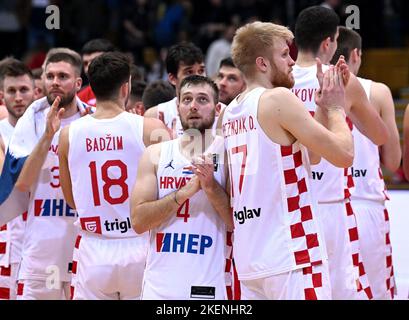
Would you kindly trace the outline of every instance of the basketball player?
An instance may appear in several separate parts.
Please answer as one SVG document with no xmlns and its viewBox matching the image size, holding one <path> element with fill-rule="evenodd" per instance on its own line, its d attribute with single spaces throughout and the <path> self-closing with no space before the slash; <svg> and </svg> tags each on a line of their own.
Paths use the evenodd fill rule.
<svg viewBox="0 0 409 320">
<path fill-rule="evenodd" d="M 15 185 L 20 191 L 30 192 L 30 199 L 28 207 L 28 216 L 23 247 L 21 267 L 19 272 L 18 299 L 65 299 L 70 297 L 71 264 L 76 232 L 73 223 L 76 217 L 76 212 L 66 203 L 60 187 L 58 158 L 57 153 L 60 128 L 79 118 L 86 106 L 75 96 L 81 86 L 81 57 L 75 52 L 66 51 L 65 53 L 57 53 L 49 57 L 45 66 L 45 81 L 46 97 L 35 101 L 16 125 L 11 141 L 20 139 L 19 135 L 27 131 L 27 125 L 34 129 L 30 134 L 38 141 L 28 157 L 19 159 L 22 168 Z"/>
<path fill-rule="evenodd" d="M 374 299 L 389 299 L 393 298 L 394 285 L 391 249 L 389 237 L 389 221 L 385 201 L 389 199 L 387 193 L 380 166 L 381 160 L 387 169 L 394 172 L 399 168 L 401 157 L 399 134 L 396 123 L 393 99 L 389 88 L 384 84 L 357 77 L 372 105 L 388 127 L 389 133 L 389 138 L 386 143 L 379 147 L 372 142 L 354 127 L 352 131 L 354 139 L 355 155 L 352 171 L 355 187 L 351 197 L 352 205 L 358 224 L 360 249 Z M 341 26 L 337 28 L 340 34 L 337 41 L 338 47 L 332 61 L 336 61 L 340 55 L 345 56 L 349 69 L 354 75 L 358 74 L 361 63 L 362 51 L 362 39 L 357 32 Z"/>
<path fill-rule="evenodd" d="M 81 50 L 84 72 L 87 77 L 88 75 L 88 70 L 89 66 L 93 59 L 94 59 L 100 55 L 105 52 L 111 52 L 115 50 L 115 46 L 107 39 L 97 38 L 99 39 L 93 39 L 84 44 Z M 95 96 L 90 85 L 87 85 L 78 92 L 78 97 L 83 101 L 89 105 L 95 106 L 96 101 Z"/>
<path fill-rule="evenodd" d="M 224 166 L 221 161 L 224 151 L 222 138 L 211 134 L 215 115 L 215 109 L 218 102 L 218 90 L 216 84 L 206 77 L 194 75 L 182 80 L 178 97 L 178 110 L 184 131 L 183 136 L 171 141 L 155 145 L 146 150 L 139 164 L 137 181 L 132 192 L 131 215 L 132 225 L 136 232 L 143 233 L 149 230 L 150 244 L 144 278 L 142 299 L 227 299 L 225 275 L 225 247 L 226 228 L 232 229 L 232 221 L 228 196 L 224 189 L 226 181 Z"/>
<path fill-rule="evenodd" d="M 136 178 L 138 161 L 146 146 L 151 145 L 151 136 L 156 130 L 165 134 L 164 139 L 169 137 L 164 123 L 156 119 L 148 119 L 125 111 L 125 106 L 130 94 L 131 79 L 130 74 L 130 62 L 127 56 L 118 52 L 111 52 L 100 55 L 91 62 L 88 73 L 91 87 L 96 96 L 96 113 L 86 116 L 64 128 L 60 136 L 59 151 L 61 182 L 65 197 L 70 206 L 77 209 L 78 215 L 76 224 L 80 231 L 75 246 L 73 268 L 73 299 L 101 299 L 106 300 L 139 299 L 148 243 L 148 234 L 137 235 L 131 228 L 129 213 L 129 194 Z"/>
<path fill-rule="evenodd" d="M 350 190 L 353 186 L 353 181 L 347 169 L 336 167 L 323 159 L 318 165 L 312 167 L 312 187 L 319 204 L 319 215 L 324 227 L 326 244 L 329 256 L 329 264 L 333 297 L 335 299 L 344 299 L 373 298 L 359 253 L 358 234 L 355 218 L 350 203 Z M 329 63 L 337 48 L 337 43 L 339 18 L 335 12 L 322 6 L 314 6 L 303 10 L 297 18 L 295 30 L 295 37 L 298 50 L 298 56 L 293 72 L 295 80 L 293 91 L 302 101 L 307 109 L 311 112 L 316 112 L 316 104 L 313 98 L 313 94 L 320 86 L 317 77 L 317 57 L 325 64 Z M 362 87 L 355 76 L 351 74 L 345 89 L 346 97 L 346 110 L 349 118 L 373 143 L 380 145 L 386 142 L 388 135 L 388 131 L 384 123 L 369 102 Z"/>
<path fill-rule="evenodd" d="M 181 81 L 186 77 L 190 75 L 205 75 L 204 56 L 200 49 L 192 43 L 180 43 L 171 47 L 168 52 L 166 59 L 166 67 L 167 69 L 169 82 L 176 88 L 176 92 L 179 92 Z M 171 100 L 160 104 L 146 111 L 144 115 L 146 117 L 160 118 L 166 126 L 174 132 L 174 138 L 183 134 L 183 130 L 177 110 L 177 96 Z"/>
<path fill-rule="evenodd" d="M 232 46 L 232 57 L 235 64 L 243 73 L 248 88 L 226 107 L 220 116 L 229 162 L 234 225 L 234 256 L 239 277 L 246 290 L 241 291 L 243 299 L 330 299 L 331 295 L 326 254 L 321 231 L 317 221 L 315 203 L 311 193 L 308 172 L 308 154 L 303 146 L 340 167 L 352 165 L 353 156 L 352 136 L 345 121 L 342 73 L 344 68 L 341 64 L 328 70 L 324 76 L 322 89 L 316 96 L 321 116 L 328 124 L 328 130 L 311 117 L 303 105 L 288 89 L 295 83 L 291 73 L 294 62 L 290 56 L 288 44 L 293 38 L 292 32 L 282 26 L 270 23 L 254 22 L 241 27 L 236 33 Z M 264 191 L 260 196 L 260 185 Z"/>
<path fill-rule="evenodd" d="M 33 101 L 35 96 L 33 75 L 29 69 L 20 61 L 11 58 L 1 69 L 0 82 L 4 86 L 0 89 L 4 94 L 4 101 L 8 111 L 8 118 L 0 121 L 0 150 L 4 154 L 8 146 L 11 135 L 18 120 L 24 113 L 27 108 Z M 21 250 L 23 242 L 26 215 L 22 215 L 15 218 L 0 228 L 0 299 L 4 299 L 15 300 L 17 291 L 17 279 L 18 271 L 21 259 Z M 3 166 L 3 161 L 0 160 L 0 171 Z"/>
<path fill-rule="evenodd" d="M 245 90 L 246 86 L 243 76 L 241 72 L 234 64 L 230 57 L 224 59 L 220 62 L 220 66 L 217 75 L 216 83 L 217 83 L 219 90 L 219 101 L 227 105 L 240 93 Z"/>
</svg>

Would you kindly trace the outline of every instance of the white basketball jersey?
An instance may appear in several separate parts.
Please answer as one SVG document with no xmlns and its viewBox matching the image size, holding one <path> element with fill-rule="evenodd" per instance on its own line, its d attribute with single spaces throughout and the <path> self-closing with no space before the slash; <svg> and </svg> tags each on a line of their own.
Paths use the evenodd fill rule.
<svg viewBox="0 0 409 320">
<path fill-rule="evenodd" d="M 179 136 L 183 135 L 183 131 L 184 131 L 182 126 L 177 108 L 177 97 L 175 97 L 175 98 L 169 101 L 162 103 L 158 105 L 158 118 L 163 121 L 166 126 L 171 129 L 173 128 L 173 124 L 175 121 L 175 127 L 177 135 L 178 136 Z"/>
<path fill-rule="evenodd" d="M 226 228 L 224 223 L 212 206 L 203 191 L 199 190 L 194 196 L 183 203 L 170 219 L 163 223 L 158 227 L 150 231 L 150 245 L 144 277 L 143 299 L 192 299 L 196 298 L 211 299 L 226 299 L 225 265 L 226 251 Z M 162 144 L 157 173 L 157 179 L 159 191 L 158 198 L 160 199 L 182 187 L 190 180 L 194 173 L 190 170 L 191 163 L 181 153 L 179 147 L 179 138 Z M 206 153 L 213 153 L 215 168 L 214 174 L 216 181 L 224 187 L 225 179 L 223 165 L 219 160 L 224 151 L 222 138 L 217 136 L 215 141 L 209 148 Z"/>
<path fill-rule="evenodd" d="M 136 180 L 138 163 L 145 148 L 143 141 L 143 117 L 125 112 L 123 112 L 113 118 L 107 119 L 97 119 L 90 115 L 83 117 L 71 125 L 69 131 L 69 147 L 68 162 L 72 184 L 72 189 L 78 215 L 78 219 L 75 224 L 79 228 L 86 233 L 111 238 L 138 237 L 131 226 L 130 215 L 130 195 L 134 184 Z"/>
<path fill-rule="evenodd" d="M 271 141 L 261 127 L 257 119 L 259 100 L 266 88 L 256 88 L 247 94 L 239 104 L 235 99 L 226 107 L 223 120 L 223 130 L 230 168 L 231 194 L 234 224 L 234 257 L 240 280 L 250 280 L 282 273 L 318 264 L 325 259 L 325 255 L 315 216 L 315 210 L 311 196 L 308 175 L 309 160 L 305 149 L 297 142 L 289 146 L 282 146 Z"/>
<path fill-rule="evenodd" d="M 3 243 L 4 250 L 0 249 L 0 266 L 8 266 L 12 263 L 20 263 L 21 259 L 21 253 L 23 242 L 24 233 L 25 227 L 25 220 L 26 215 L 20 215 L 9 222 L 5 225 L 0 227 L 0 248 Z M 6 152 L 11 137 L 13 132 L 14 128 L 9 122 L 7 118 L 0 121 L 0 135 L 2 139 L 5 146 L 5 152 Z"/>
<path fill-rule="evenodd" d="M 355 189 L 352 195 L 351 199 L 360 199 L 382 201 L 389 199 L 387 193 L 380 166 L 379 148 L 365 136 L 354 126 L 353 131 L 355 155 L 352 170 L 352 174 L 354 179 Z M 372 82 L 371 80 L 363 79 L 358 77 L 358 79 L 365 90 L 365 91 L 369 100 Z"/>
<path fill-rule="evenodd" d="M 350 197 L 350 194 L 353 187 L 353 182 L 349 168 L 337 168 L 325 159 L 321 158 L 320 164 L 312 166 L 311 176 L 313 192 L 319 203 L 326 203 L 340 201 Z M 313 114 L 317 107 L 315 101 L 315 93 L 319 88 L 319 84 L 316 75 L 317 69 L 316 65 L 309 67 L 302 67 L 295 65 L 293 68 L 293 73 L 295 81 L 295 84 L 292 91 L 304 104 L 307 109 Z M 328 66 L 323 66 L 323 71 L 328 70 Z"/>
<path fill-rule="evenodd" d="M 45 161 L 40 171 L 38 181 L 30 191 L 30 199 L 28 211 L 28 216 L 24 240 L 23 251 L 23 257 L 19 275 L 19 279 L 23 279 L 44 280 L 51 276 L 58 276 L 61 281 L 70 281 L 71 275 L 71 267 L 73 251 L 77 232 L 73 224 L 77 215 L 76 211 L 69 207 L 64 198 L 60 184 L 59 175 L 58 144 L 61 129 L 54 136 Z M 79 112 L 69 118 L 61 120 L 61 128 L 80 118 Z"/>
</svg>

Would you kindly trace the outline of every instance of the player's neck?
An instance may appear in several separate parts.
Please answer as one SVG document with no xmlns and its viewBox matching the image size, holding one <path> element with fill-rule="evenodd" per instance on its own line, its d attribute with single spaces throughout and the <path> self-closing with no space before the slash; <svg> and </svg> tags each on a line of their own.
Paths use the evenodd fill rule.
<svg viewBox="0 0 409 320">
<path fill-rule="evenodd" d="M 116 117 L 116 116 L 125 111 L 124 106 L 120 105 L 120 103 L 119 102 L 107 100 L 108 101 L 97 101 L 96 106 L 96 112 L 92 115 L 97 119 L 107 119 Z"/>
<path fill-rule="evenodd" d="M 319 54 L 315 55 L 313 53 L 300 51 L 298 54 L 296 62 L 296 66 L 297 65 L 301 67 L 308 67 L 312 66 L 316 64 L 316 57 L 320 58 L 322 62 L 322 58 Z"/>
<path fill-rule="evenodd" d="M 78 112 L 78 110 L 77 101 L 75 97 L 74 97 L 70 103 L 68 105 L 64 106 L 65 111 L 62 117 L 62 118 L 66 119 L 71 117 Z"/>
<path fill-rule="evenodd" d="M 11 126 L 14 127 L 15 127 L 18 120 L 17 118 L 13 116 L 9 113 L 8 117 L 8 121 Z"/>
</svg>

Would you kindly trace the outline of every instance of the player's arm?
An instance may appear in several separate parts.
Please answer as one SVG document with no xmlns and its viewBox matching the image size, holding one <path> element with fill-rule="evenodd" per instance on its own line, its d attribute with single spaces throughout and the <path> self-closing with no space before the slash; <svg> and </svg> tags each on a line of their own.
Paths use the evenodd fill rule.
<svg viewBox="0 0 409 320">
<path fill-rule="evenodd" d="M 158 107 L 156 106 L 154 107 L 152 107 L 145 111 L 144 116 L 144 117 L 149 118 L 158 118 Z"/>
<path fill-rule="evenodd" d="M 367 137 L 375 144 L 379 146 L 387 142 L 389 134 L 388 129 L 375 109 L 371 104 L 368 99 L 364 89 L 355 76 L 351 75 L 349 82 L 345 89 L 347 104 L 350 108 L 348 114 L 348 116 L 361 133 L 362 133 Z"/>
<path fill-rule="evenodd" d="M 402 156 L 399 133 L 396 123 L 395 114 L 395 108 L 392 95 L 390 89 L 385 84 L 373 82 L 371 88 L 370 101 L 380 111 L 380 115 L 387 127 L 389 132 L 389 138 L 385 144 L 380 147 L 380 151 L 381 161 L 386 168 L 394 173 L 399 168 Z"/>
<path fill-rule="evenodd" d="M 46 123 L 46 128 L 44 133 L 35 147 L 25 162 L 17 180 L 15 185 L 17 189 L 23 192 L 28 192 L 33 184 L 37 182 L 41 169 L 45 161 L 49 149 L 55 133 L 59 130 L 64 109 L 57 109 L 61 98 L 57 97 L 55 100 L 48 113 Z"/>
<path fill-rule="evenodd" d="M 149 118 L 144 118 L 143 131 L 143 140 L 146 147 L 157 143 L 170 140 L 170 134 L 169 129 L 165 126 L 163 122 L 157 119 Z"/>
<path fill-rule="evenodd" d="M 314 153 L 327 159 L 329 162 L 338 167 L 345 168 L 352 165 L 354 153 L 353 148 L 353 140 L 351 132 L 345 120 L 344 103 L 344 93 L 343 88 L 340 84 L 341 75 L 338 75 L 337 86 L 334 85 L 335 78 L 333 73 L 331 77 L 329 70 L 324 77 L 324 84 L 320 98 L 317 98 L 317 104 L 321 106 L 325 112 L 328 125 L 328 129 L 314 119 L 307 110 L 299 99 L 287 89 L 279 88 L 269 92 L 271 96 L 266 100 L 274 103 L 273 108 L 264 108 L 264 110 L 270 110 L 270 114 L 267 119 L 277 119 L 282 128 L 288 132 Z M 281 106 L 289 106 L 284 108 Z"/>
<path fill-rule="evenodd" d="M 403 125 L 403 168 L 406 179 L 409 180 L 409 104 L 406 108 L 404 116 Z"/>
<path fill-rule="evenodd" d="M 219 215 L 226 225 L 228 229 L 233 229 L 233 222 L 231 213 L 230 209 L 230 205 L 229 196 L 219 183 L 215 180 L 214 175 L 214 167 L 213 163 L 212 158 L 202 156 L 195 160 L 193 167 L 193 171 L 198 178 L 200 182 L 200 188 L 205 192 L 208 199 L 212 206 Z"/>
<path fill-rule="evenodd" d="M 5 147 L 4 142 L 1 135 L 0 136 L 0 173 L 1 173 L 3 166 L 5 158 Z"/>
<path fill-rule="evenodd" d="M 146 149 L 141 158 L 139 164 L 136 182 L 131 195 L 131 204 L 130 213 L 132 226 L 135 231 L 140 234 L 157 227 L 165 221 L 169 219 L 185 201 L 196 193 L 200 187 L 197 177 L 193 177 L 184 187 L 158 200 L 158 188 L 155 163 L 159 161 L 161 144 L 151 146 Z"/>
<path fill-rule="evenodd" d="M 59 166 L 60 182 L 64 197 L 69 206 L 74 209 L 76 208 L 73 195 L 71 178 L 68 163 L 69 141 L 69 126 L 62 128 L 59 139 L 58 153 L 59 161 Z"/>
</svg>

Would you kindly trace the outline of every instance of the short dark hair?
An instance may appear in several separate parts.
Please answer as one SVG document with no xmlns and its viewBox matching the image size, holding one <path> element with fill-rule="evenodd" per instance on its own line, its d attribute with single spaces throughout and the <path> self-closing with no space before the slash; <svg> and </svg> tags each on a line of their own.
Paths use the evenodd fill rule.
<svg viewBox="0 0 409 320">
<path fill-rule="evenodd" d="M 210 86 L 213 90 L 214 99 L 214 103 L 217 104 L 219 101 L 219 90 L 215 82 L 211 79 L 207 77 L 198 75 L 192 75 L 183 79 L 180 86 L 179 93 L 180 93 L 183 87 L 191 85 L 202 85 L 206 84 Z"/>
<path fill-rule="evenodd" d="M 142 98 L 144 91 L 147 86 L 146 82 L 136 79 L 132 78 L 131 83 L 131 96 L 135 99 L 142 100 Z"/>
<path fill-rule="evenodd" d="M 46 68 L 49 63 L 55 63 L 63 61 L 64 62 L 68 63 L 73 66 L 77 76 L 81 76 L 82 62 L 81 58 L 78 53 L 73 54 L 66 52 L 59 52 L 49 56 L 46 62 Z"/>
<path fill-rule="evenodd" d="M 333 10 L 320 6 L 314 6 L 304 9 L 298 16 L 295 27 L 295 41 L 299 50 L 312 52 L 317 55 L 321 42 L 330 37 L 332 41 L 335 40 L 335 37 L 340 20 L 337 14 Z"/>
<path fill-rule="evenodd" d="M 143 68 L 132 63 L 130 73 L 131 71 L 132 80 L 140 81 L 144 82 L 145 80 L 145 73 Z"/>
<path fill-rule="evenodd" d="M 129 57 L 123 53 L 117 52 L 108 52 L 103 54 L 92 60 L 92 61 L 89 67 L 88 75 L 91 87 L 95 95 L 98 100 L 106 100 L 115 99 L 118 89 L 125 83 L 129 81 L 131 64 Z"/>
<path fill-rule="evenodd" d="M 161 80 L 156 80 L 151 83 L 146 87 L 142 96 L 142 101 L 146 110 L 152 107 L 154 107 L 161 103 L 169 101 L 173 99 L 176 95 L 174 87 L 167 81 Z"/>
<path fill-rule="evenodd" d="M 219 69 L 224 66 L 233 68 L 237 68 L 234 63 L 231 57 L 227 57 L 227 58 L 222 59 L 219 66 Z"/>
<path fill-rule="evenodd" d="M 87 54 L 91 54 L 97 52 L 111 52 L 116 50 L 115 46 L 108 40 L 106 39 L 100 38 L 96 38 L 98 39 L 93 39 L 89 41 L 84 44 L 81 50 L 81 55 Z"/>
<path fill-rule="evenodd" d="M 192 43 L 188 42 L 183 42 L 178 44 L 174 45 L 169 49 L 166 59 L 166 64 L 167 72 L 171 74 L 176 75 L 180 64 L 182 62 L 187 65 L 192 65 L 196 63 L 200 63 L 204 62 L 204 56 L 200 48 Z"/>
<path fill-rule="evenodd" d="M 25 75 L 26 75 L 30 76 L 28 77 L 33 80 L 33 75 L 30 69 L 22 62 L 21 61 L 11 57 L 9 57 L 0 61 L 0 88 L 3 88 L 4 83 L 4 79 L 7 77 L 17 77 Z"/>
<path fill-rule="evenodd" d="M 348 64 L 351 52 L 355 49 L 362 50 L 362 39 L 360 35 L 355 31 L 342 26 L 338 27 L 339 32 L 339 36 L 337 41 L 338 45 L 337 49 L 332 59 L 331 63 L 335 64 L 341 55 L 345 56 L 345 60 Z"/>
<path fill-rule="evenodd" d="M 32 70 L 33 78 L 36 80 L 41 79 L 41 78 L 43 72 L 42 68 L 36 68 Z"/>
</svg>

